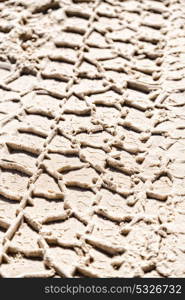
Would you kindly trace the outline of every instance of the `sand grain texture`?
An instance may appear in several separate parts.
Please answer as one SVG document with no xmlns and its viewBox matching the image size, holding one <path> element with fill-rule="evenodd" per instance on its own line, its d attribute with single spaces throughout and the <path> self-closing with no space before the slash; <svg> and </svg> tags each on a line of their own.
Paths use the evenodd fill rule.
<svg viewBox="0 0 185 300">
<path fill-rule="evenodd" d="M 16 0 L 0 1 L 0 277 L 181 277 L 185 277 L 185 185 L 185 127 L 184 123 L 185 115 L 185 4 L 183 0 L 141 0 L 137 1 L 75 0 Z"/>
</svg>

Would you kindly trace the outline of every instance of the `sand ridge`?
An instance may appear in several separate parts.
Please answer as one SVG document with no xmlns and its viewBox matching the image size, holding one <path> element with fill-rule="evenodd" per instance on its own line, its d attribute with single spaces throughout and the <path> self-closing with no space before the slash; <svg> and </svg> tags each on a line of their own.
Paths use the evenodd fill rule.
<svg viewBox="0 0 185 300">
<path fill-rule="evenodd" d="M 0 277 L 7 277 L 185 277 L 185 268 L 182 262 L 185 257 L 185 224 L 184 187 L 185 176 L 184 159 L 185 148 L 184 137 L 184 54 L 184 12 L 185 6 L 182 1 L 174 0 L 163 1 L 143 0 L 139 1 L 83 0 L 50 0 L 14 1 L 0 1 L 0 75 L 0 264 Z"/>
</svg>

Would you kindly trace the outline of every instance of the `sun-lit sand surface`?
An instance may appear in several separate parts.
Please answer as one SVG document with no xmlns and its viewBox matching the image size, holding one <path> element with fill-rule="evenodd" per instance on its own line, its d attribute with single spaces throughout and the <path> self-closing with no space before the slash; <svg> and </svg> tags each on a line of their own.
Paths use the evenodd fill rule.
<svg viewBox="0 0 185 300">
<path fill-rule="evenodd" d="M 181 0 L 143 0 L 137 1 L 101 0 L 0 0 L 0 264 L 0 277 L 185 277 L 185 89 L 185 2 Z"/>
</svg>

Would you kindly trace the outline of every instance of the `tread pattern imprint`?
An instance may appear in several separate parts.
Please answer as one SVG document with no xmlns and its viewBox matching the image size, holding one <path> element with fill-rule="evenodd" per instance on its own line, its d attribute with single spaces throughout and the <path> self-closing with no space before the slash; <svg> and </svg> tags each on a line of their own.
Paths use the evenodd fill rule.
<svg viewBox="0 0 185 300">
<path fill-rule="evenodd" d="M 0 0 L 0 265 L 0 277 L 185 277 L 185 165 L 185 21 L 185 3 L 180 0 L 93 0 Z"/>
</svg>

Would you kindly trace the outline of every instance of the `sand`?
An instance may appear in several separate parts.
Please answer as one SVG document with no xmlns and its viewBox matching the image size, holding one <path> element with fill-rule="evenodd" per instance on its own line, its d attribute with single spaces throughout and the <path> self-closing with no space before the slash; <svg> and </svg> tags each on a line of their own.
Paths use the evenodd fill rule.
<svg viewBox="0 0 185 300">
<path fill-rule="evenodd" d="M 101 0 L 16 0 L 0 0 L 0 265 L 0 277 L 181 277 L 185 276 L 185 164 L 185 78 L 185 3 L 180 0 L 143 0 L 137 1 Z"/>
</svg>

